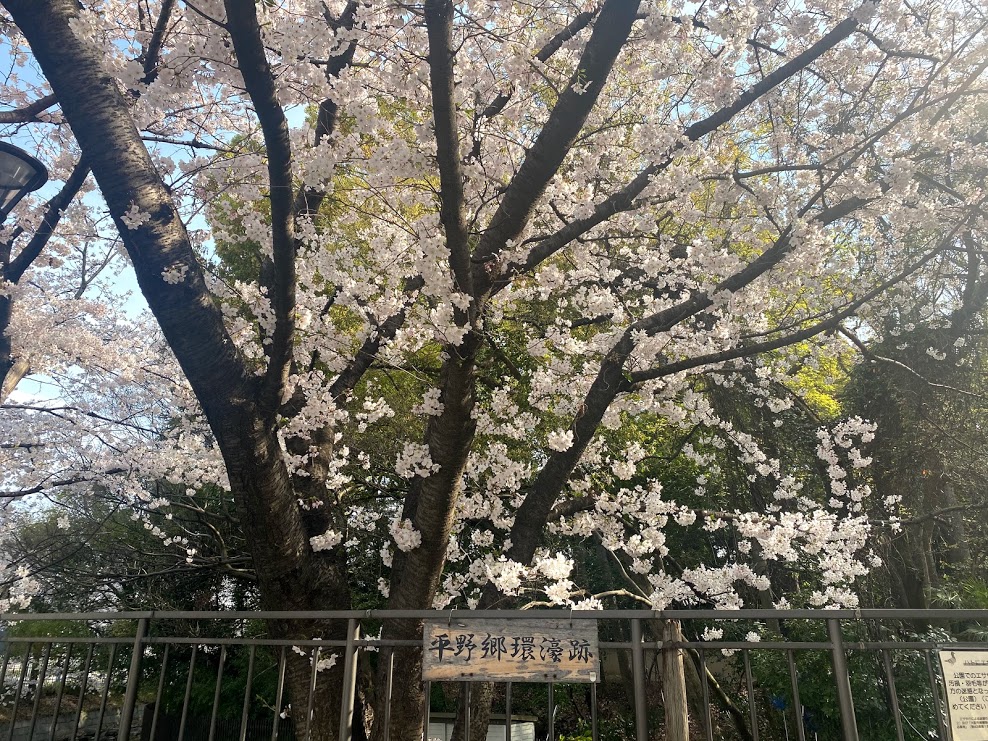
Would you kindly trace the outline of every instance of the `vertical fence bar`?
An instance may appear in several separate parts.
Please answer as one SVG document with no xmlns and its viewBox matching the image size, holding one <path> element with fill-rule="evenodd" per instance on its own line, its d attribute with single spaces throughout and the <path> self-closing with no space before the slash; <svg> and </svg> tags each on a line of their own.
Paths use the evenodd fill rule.
<svg viewBox="0 0 988 741">
<path fill-rule="evenodd" d="M 757 703 L 754 691 L 754 686 L 750 660 L 750 653 L 747 648 L 742 651 L 748 700 L 749 712 L 749 718 L 751 726 L 751 733 L 752 741 L 759 741 L 759 735 L 757 711 Z"/>
<path fill-rule="evenodd" d="M 73 644 L 69 643 L 66 647 L 64 666 L 60 666 L 60 674 L 52 722 L 49 731 L 49 741 L 54 741 L 57 730 L 59 713 L 71 660 L 72 648 Z M 2 680 L 0 680 L 0 687 L 2 687 Z"/>
<path fill-rule="evenodd" d="M 591 698 L 591 735 L 592 741 L 599 741 L 599 732 L 597 706 L 597 682 L 595 681 L 590 684 Z"/>
<path fill-rule="evenodd" d="M 125 695 L 122 708 L 118 736 L 119 741 L 125 741 L 129 738 L 140 681 L 141 669 L 144 647 L 143 641 L 147 634 L 148 618 L 140 618 L 137 624 L 130 665 L 129 667 Z"/>
<path fill-rule="evenodd" d="M 431 681 L 425 681 L 423 684 L 423 689 L 425 698 L 424 707 L 423 741 L 429 741 L 429 727 L 431 719 Z"/>
<path fill-rule="evenodd" d="M 386 666 L 386 675 L 385 692 L 386 700 L 384 716 L 384 735 L 385 741 L 390 741 L 391 710 L 391 706 L 393 694 L 393 683 L 394 653 L 393 649 L 384 649 L 387 651 Z"/>
<path fill-rule="evenodd" d="M 157 688 L 152 718 L 150 735 L 151 741 L 156 741 L 157 726 L 160 713 L 164 687 L 170 650 L 170 644 L 165 644 L 162 661 L 161 672 Z"/>
<path fill-rule="evenodd" d="M 357 656 L 355 643 L 359 638 L 360 626 L 356 619 L 352 618 L 348 620 L 344 662 L 343 687 L 340 716 L 339 741 L 350 741 L 352 733 L 354 704 L 355 698 L 357 670 Z M 428 697 L 425 703 L 428 707 Z M 428 730 L 426 728 L 426 741 Z"/>
<path fill-rule="evenodd" d="M 193 644 L 187 681 L 184 696 L 179 730 L 178 741 L 183 741 L 184 738 L 194 676 L 194 671 L 196 662 L 198 646 L 197 644 Z"/>
<path fill-rule="evenodd" d="M 305 720 L 306 738 L 312 738 L 313 711 L 314 701 L 317 682 L 319 659 L 321 648 L 320 646 L 313 647 L 312 663 L 306 709 Z"/>
<path fill-rule="evenodd" d="M 549 728 L 548 739 L 555 741 L 555 716 L 554 693 L 554 683 L 550 681 L 548 684 L 548 727 Z"/>
<path fill-rule="evenodd" d="M 246 741 L 247 730 L 254 669 L 256 647 L 252 644 L 249 648 L 249 654 L 247 675 L 241 717 L 241 723 L 239 737 L 239 741 Z M 151 741 L 155 741 L 152 735 Z"/>
<path fill-rule="evenodd" d="M 92 642 L 88 646 L 87 654 L 80 685 L 79 698 L 73 728 L 72 737 L 72 741 L 76 741 L 84 705 L 88 679 L 95 646 Z"/>
<path fill-rule="evenodd" d="M 286 665 L 286 646 L 280 647 L 278 675 L 272 732 L 272 741 L 276 741 L 278 736 L 284 688 Z"/>
<path fill-rule="evenodd" d="M 111 643 L 105 680 L 104 682 L 97 722 L 97 728 L 95 738 L 99 738 L 102 730 L 112 677 L 113 671 L 113 666 L 115 662 L 117 643 Z"/>
<path fill-rule="evenodd" d="M 938 684 L 931 657 L 931 651 L 928 649 L 923 652 L 925 657 L 931 690 L 934 702 L 934 706 L 936 718 L 938 739 L 942 741 L 949 741 L 951 735 L 947 731 L 945 724 L 944 712 L 939 693 Z"/>
<path fill-rule="evenodd" d="M 793 651 L 792 649 L 787 649 L 786 651 L 793 702 L 793 709 L 797 733 L 799 741 L 806 741 L 805 734 L 805 726 L 803 720 L 803 709 L 799 694 L 798 677 Z"/>
<path fill-rule="evenodd" d="M 214 741 L 216 728 L 223 676 L 227 650 L 225 645 L 221 645 L 219 664 L 217 671 L 216 683 L 211 713 L 208 741 Z"/>
<path fill-rule="evenodd" d="M 2 664 L 0 664 L 0 687 L 4 687 L 9 661 L 9 657 L 10 643 L 5 647 Z"/>
<path fill-rule="evenodd" d="M 29 741 L 33 741 L 39 711 L 42 697 L 44 693 L 44 683 L 47 672 L 47 667 L 49 662 L 52 643 L 48 641 L 45 645 L 39 667 L 39 671 L 35 686 L 35 696 L 31 714 L 30 725 L 28 736 Z"/>
<path fill-rule="evenodd" d="M 844 741 L 858 741 L 859 737 L 857 728 L 848 668 L 843 641 L 840 619 L 828 618 L 827 623 L 828 636 L 831 644 L 831 651 L 841 716 L 842 730 Z"/>
<path fill-rule="evenodd" d="M 27 643 L 23 660 L 22 660 L 11 717 L 10 726 L 8 736 L 8 741 L 13 741 L 18 709 L 19 711 L 20 700 L 23 689 L 25 677 L 29 670 L 29 665 L 31 657 L 32 643 Z"/>
<path fill-rule="evenodd" d="M 5 647 L 2 665 L 0 665 L 0 694 L 6 685 L 5 683 L 8 667 L 10 655 L 11 644 L 7 643 Z M 2 701 L 0 701 L 0 705 L 2 705 Z M 13 725 L 13 720 L 11 722 Z M 1 693 L 0 697 L 2 697 Z"/>
<path fill-rule="evenodd" d="M 710 706 L 709 685 L 707 677 L 707 667 L 705 659 L 705 650 L 701 647 L 698 651 L 700 667 L 699 668 L 699 676 L 701 684 L 704 709 L 704 728 L 706 741 L 713 741 L 713 721 Z"/>
<path fill-rule="evenodd" d="M 4 652 L 2 665 L 0 665 L 0 698 L 2 698 L 2 690 L 6 686 L 5 682 L 7 673 L 10 655 L 11 644 L 7 643 L 4 648 Z M 0 699 L 0 706 L 2 706 L 2 699 Z M 13 724 L 13 719 L 10 723 Z"/>
<path fill-rule="evenodd" d="M 645 691 L 645 681 L 644 652 L 642 644 L 642 631 L 640 619 L 631 619 L 632 662 L 634 689 L 636 732 L 636 741 L 648 741 L 647 713 Z"/>
<path fill-rule="evenodd" d="M 464 741 L 471 741 L 471 686 L 470 682 L 465 682 L 463 695 L 464 699 Z M 555 738 L 554 734 L 550 733 L 550 738 Z M 550 685 L 550 693 L 551 691 L 551 683 Z M 550 718 L 550 724 L 552 722 Z"/>
<path fill-rule="evenodd" d="M 895 723 L 897 741 L 904 741 L 904 732 L 895 683 L 892 664 L 890 659 L 888 650 L 882 648 L 881 653 L 889 695 L 889 699 Z"/>
<path fill-rule="evenodd" d="M 512 741 L 512 682 L 509 681 L 505 683 L 505 741 Z"/>
</svg>

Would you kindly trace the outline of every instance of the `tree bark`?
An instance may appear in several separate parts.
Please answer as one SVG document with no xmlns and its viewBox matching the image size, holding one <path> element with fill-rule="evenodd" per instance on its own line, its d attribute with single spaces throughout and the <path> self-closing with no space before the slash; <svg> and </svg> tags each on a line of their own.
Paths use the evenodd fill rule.
<svg viewBox="0 0 988 741">
<path fill-rule="evenodd" d="M 405 502 L 402 517 L 407 518 L 422 536 L 421 544 L 412 551 L 395 553 L 388 607 L 392 609 L 430 609 L 445 562 L 448 540 L 455 518 L 456 504 L 461 492 L 462 475 L 473 440 L 475 425 L 472 415 L 476 379 L 474 359 L 479 343 L 478 337 L 471 333 L 459 348 L 446 348 L 451 357 L 445 362 L 440 385 L 443 410 L 441 415 L 430 419 L 425 438 L 433 462 L 439 465 L 439 470 L 428 477 L 417 481 Z M 417 649 L 397 649 L 394 655 L 394 678 L 402 690 L 392 698 L 390 738 L 399 741 L 415 741 L 421 738 L 424 698 L 421 680 L 421 652 Z M 388 638 L 420 640 L 422 632 L 422 621 L 404 620 L 385 623 L 383 635 Z M 372 740 L 383 740 L 383 730 L 375 723 Z M 383 717 L 383 698 L 379 698 L 374 716 Z M 383 686 L 383 666 L 378 681 Z"/>
<path fill-rule="evenodd" d="M 971 559 L 968 530 L 964 512 L 959 509 L 951 513 L 950 520 L 951 525 L 947 534 L 949 547 L 947 553 L 947 557 L 951 565 L 956 568 L 966 565 Z M 945 508 L 957 507 L 960 501 L 952 482 L 944 480 L 943 489 Z"/>
<path fill-rule="evenodd" d="M 666 620 L 661 623 L 663 648 L 661 653 L 663 706 L 665 721 L 665 741 L 689 741 L 689 716 L 687 700 L 686 681 L 682 649 L 669 647 L 669 643 L 679 643 L 684 641 L 680 621 Z"/>
</svg>

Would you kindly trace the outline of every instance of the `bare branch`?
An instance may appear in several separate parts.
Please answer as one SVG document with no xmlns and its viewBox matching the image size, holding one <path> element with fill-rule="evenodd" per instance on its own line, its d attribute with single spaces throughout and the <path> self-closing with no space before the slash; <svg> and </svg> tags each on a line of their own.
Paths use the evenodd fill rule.
<svg viewBox="0 0 988 741">
<path fill-rule="evenodd" d="M 96 480 L 88 477 L 72 477 L 72 478 L 49 481 L 29 488 L 18 490 L 4 490 L 0 491 L 0 498 L 18 498 L 42 492 L 53 488 L 57 488 L 95 481 Z M 127 469 L 121 468 L 114 468 L 103 472 L 103 475 L 114 475 L 127 472 Z"/>
<path fill-rule="evenodd" d="M 863 28 L 858 31 L 876 46 L 883 53 L 890 57 L 894 57 L 920 59 L 935 62 L 941 61 L 934 56 L 916 52 L 888 48 L 885 42 L 865 28 Z"/>
<path fill-rule="evenodd" d="M 864 357 L 874 361 L 884 363 L 899 368 L 931 388 L 947 391 L 983 401 L 988 401 L 988 397 L 965 389 L 933 382 L 905 363 L 895 359 L 872 352 L 856 335 L 845 329 L 841 329 L 841 334 L 847 338 L 861 353 Z"/>
<path fill-rule="evenodd" d="M 903 526 L 908 526 L 922 524 L 942 517 L 946 515 L 958 512 L 973 512 L 982 510 L 988 507 L 988 502 L 979 502 L 970 504 L 956 505 L 931 511 L 927 513 L 910 518 L 897 520 L 896 524 Z"/>
</svg>

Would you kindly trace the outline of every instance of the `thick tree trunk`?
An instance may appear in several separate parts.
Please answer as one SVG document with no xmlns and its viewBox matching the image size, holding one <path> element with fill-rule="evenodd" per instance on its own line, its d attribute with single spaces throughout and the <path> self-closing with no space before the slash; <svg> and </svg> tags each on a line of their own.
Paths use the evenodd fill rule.
<svg viewBox="0 0 988 741">
<path fill-rule="evenodd" d="M 460 347 L 446 349 L 451 354 L 444 366 L 441 382 L 443 413 L 430 419 L 425 438 L 432 459 L 440 468 L 434 474 L 416 482 L 405 502 L 403 515 L 422 536 L 421 545 L 407 552 L 399 552 L 395 555 L 388 607 L 392 609 L 429 609 L 437 591 L 445 561 L 449 536 L 455 519 L 455 509 L 461 490 L 461 478 L 474 437 L 475 424 L 472 418 L 475 384 L 474 356 L 477 349 L 478 338 L 471 333 Z M 403 689 L 392 697 L 390 738 L 396 741 L 416 741 L 422 737 L 424 697 L 421 679 L 421 650 L 417 649 L 396 649 L 394 656 L 394 683 Z M 383 635 L 388 638 L 407 640 L 421 640 L 422 622 L 405 620 L 385 623 Z M 379 696 L 374 717 L 384 717 L 383 698 Z M 383 741 L 383 729 L 376 723 L 372 737 L 376 741 Z M 378 684 L 383 687 L 383 666 L 379 673 Z"/>
<path fill-rule="evenodd" d="M 469 738 L 473 741 L 483 741 L 487 736 L 493 702 L 495 685 L 490 682 L 472 682 L 470 686 L 469 700 L 470 706 L 470 731 Z M 468 701 L 465 690 L 465 686 L 461 686 L 456 718 L 451 739 L 455 741 L 463 741 L 466 737 L 466 715 L 464 709 Z"/>
<path fill-rule="evenodd" d="M 964 511 L 956 510 L 949 515 L 951 525 L 947 533 L 949 547 L 947 553 L 947 557 L 951 565 L 956 568 L 961 567 L 968 563 L 972 557 L 969 545 L 967 524 Z M 943 486 L 944 508 L 959 507 L 959 499 L 953 483 L 945 480 Z"/>
<path fill-rule="evenodd" d="M 301 741 L 336 741 L 338 735 L 340 706 L 343 689 L 342 660 L 331 668 L 313 674 L 313 648 L 303 647 L 306 655 L 302 656 L 290 649 L 286 654 L 285 685 L 287 696 L 288 712 L 295 726 L 295 737 Z M 318 635 L 325 638 L 336 637 L 337 632 L 329 628 L 321 630 L 310 622 L 302 626 L 282 626 L 272 624 L 272 633 L 283 637 L 302 639 L 303 634 L 309 638 Z M 333 651 L 325 649 L 319 653 L 319 661 L 328 658 Z M 311 695 L 311 715 L 307 718 Z"/>
<path fill-rule="evenodd" d="M 292 485 L 276 433 L 275 410 L 259 406 L 261 386 L 246 368 L 209 293 L 183 223 L 135 127 L 128 105 L 113 78 L 105 71 L 96 49 L 74 34 L 69 23 L 81 12 L 74 0 L 2 0 L 26 37 L 56 96 L 100 188 L 133 263 L 141 290 L 202 406 L 221 451 L 247 539 L 251 546 L 264 610 L 342 609 L 349 606 L 344 569 L 331 553 L 313 553 Z M 336 737 L 334 675 L 331 671 L 317 682 L 317 720 L 308 736 L 319 741 Z M 294 708 L 302 707 L 300 727 L 305 728 L 310 671 L 308 659 L 290 659 L 285 675 Z M 272 622 L 271 632 L 279 638 L 309 639 L 322 632 L 307 621 Z M 134 206 L 150 218 L 134 230 L 120 218 Z M 169 285 L 162 274 L 178 264 L 189 269 L 183 282 Z"/>
<path fill-rule="evenodd" d="M 314 553 L 311 549 L 289 473 L 284 464 L 276 436 L 259 425 L 251 426 L 251 420 L 259 416 L 256 411 L 245 410 L 245 420 L 235 428 L 238 435 L 220 440 L 231 485 L 252 550 L 263 610 L 316 610 L 349 609 L 350 601 L 344 566 L 335 551 Z M 342 686 L 343 661 L 316 675 L 311 725 L 306 717 L 312 677 L 311 649 L 304 649 L 308 655 L 300 656 L 292 650 L 287 656 L 286 687 L 298 738 L 310 741 L 331 741 L 337 737 Z M 308 640 L 316 637 L 341 640 L 345 638 L 346 625 L 344 621 L 275 620 L 268 625 L 275 638 Z M 327 659 L 334 650 L 324 649 L 319 656 Z"/>
</svg>

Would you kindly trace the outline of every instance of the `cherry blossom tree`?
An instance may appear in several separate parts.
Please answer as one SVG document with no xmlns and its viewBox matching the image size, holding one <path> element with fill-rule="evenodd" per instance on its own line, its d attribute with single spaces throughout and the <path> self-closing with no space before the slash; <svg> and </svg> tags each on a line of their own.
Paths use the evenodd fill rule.
<svg viewBox="0 0 988 741">
<path fill-rule="evenodd" d="M 716 412 L 709 388 L 742 386 L 775 415 L 795 402 L 785 393 L 791 368 L 848 348 L 840 330 L 908 277 L 919 280 L 984 232 L 982 181 L 966 176 L 984 163 L 985 10 L 978 3 L 811 0 L 800 4 L 643 2 L 379 2 L 209 0 L 124 3 L 113 0 L 1 0 L 10 64 L 2 99 L 43 130 L 50 159 L 85 162 L 103 198 L 77 201 L 80 218 L 110 217 L 162 336 L 107 320 L 109 353 L 72 357 L 78 394 L 103 397 L 80 379 L 107 375 L 106 413 L 91 407 L 53 431 L 48 410 L 22 410 L 34 444 L 56 435 L 65 442 L 49 464 L 12 460 L 10 496 L 53 487 L 44 470 L 72 459 L 140 499 L 150 478 L 224 487 L 233 497 L 253 556 L 262 606 L 280 609 L 347 608 L 352 594 L 350 566 L 369 538 L 387 535 L 381 588 L 391 608 L 504 604 L 525 584 L 538 583 L 551 603 L 596 608 L 593 596 L 576 597 L 569 558 L 545 548 L 547 533 L 598 538 L 632 565 L 651 607 L 707 603 L 729 608 L 770 585 L 746 559 L 814 562 L 820 576 L 812 605 L 855 604 L 854 582 L 870 565 L 866 445 L 876 432 L 869 422 L 851 417 L 820 427 L 816 453 L 826 486 L 814 491 L 804 466 L 791 467 Z M 682 450 L 698 469 L 690 503 L 669 497 L 659 480 L 634 481 L 647 468 L 648 448 L 614 434 L 647 417 L 699 436 Z M 728 451 L 770 495 L 758 510 L 711 513 L 698 504 L 721 471 L 712 450 Z M 679 528 L 721 529 L 730 522 L 743 546 L 721 562 L 666 567 L 666 532 Z M 421 735 L 418 657 L 398 653 L 395 666 L 407 690 L 395 701 L 392 734 L 407 740 Z M 333 738 L 338 675 L 329 672 L 314 717 L 301 723 L 308 738 Z M 238 276 L 215 265 L 221 246 L 242 245 L 257 271 Z M 27 357 L 30 333 L 11 320 L 9 356 Z M 309 636 L 313 627 L 289 619 L 271 626 L 279 636 Z M 292 659 L 289 687 L 307 687 L 308 662 Z M 979 261 L 965 278 L 979 292 L 987 284 Z M 417 637 L 416 625 L 388 626 L 393 638 Z M 131 424 L 108 443 L 99 425 Z M 65 476 L 62 487 L 91 485 L 92 476 Z M 101 462 L 72 454 L 72 440 Z M 32 230 L 30 202 L 18 216 Z"/>
</svg>

